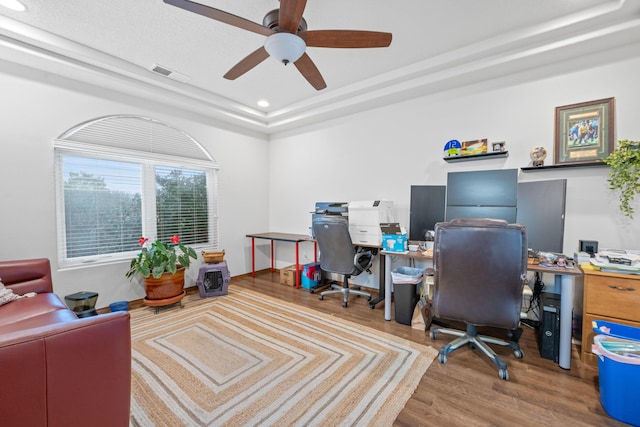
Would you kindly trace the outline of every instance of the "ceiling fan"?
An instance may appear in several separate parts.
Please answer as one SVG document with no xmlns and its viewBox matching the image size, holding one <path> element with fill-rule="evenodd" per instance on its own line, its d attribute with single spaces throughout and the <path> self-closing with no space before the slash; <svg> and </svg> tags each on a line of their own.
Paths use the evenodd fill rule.
<svg viewBox="0 0 640 427">
<path fill-rule="evenodd" d="M 270 56 L 285 64 L 292 62 L 307 81 L 317 90 L 326 89 L 326 84 L 320 72 L 305 51 L 306 47 L 345 48 L 364 48 L 387 47 L 391 44 L 392 34 L 383 32 L 352 30 L 317 30 L 307 31 L 307 23 L 302 16 L 308 0 L 280 0 L 280 8 L 270 11 L 265 15 L 262 25 L 212 7 L 207 6 L 187 0 L 162 0 L 167 4 L 249 31 L 267 36 L 264 45 L 250 54 L 229 70 L 223 77 L 230 80 L 238 78 L 259 64 Z"/>
</svg>

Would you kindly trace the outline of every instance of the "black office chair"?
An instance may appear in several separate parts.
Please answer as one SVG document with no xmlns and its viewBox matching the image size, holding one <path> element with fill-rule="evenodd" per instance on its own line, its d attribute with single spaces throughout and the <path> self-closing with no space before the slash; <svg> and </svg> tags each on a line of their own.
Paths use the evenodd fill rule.
<svg viewBox="0 0 640 427">
<path fill-rule="evenodd" d="M 370 293 L 360 290 L 360 286 L 349 287 L 348 281 L 350 277 L 358 275 L 364 271 L 368 271 L 372 264 L 374 256 L 373 251 L 362 248 L 358 250 L 354 247 L 349 233 L 348 222 L 345 217 L 328 215 L 314 219 L 312 225 L 315 238 L 318 244 L 320 255 L 320 266 L 322 271 L 344 275 L 342 287 L 333 283 L 330 290 L 320 293 L 319 299 L 323 300 L 326 295 L 343 293 L 343 307 L 347 307 L 350 294 L 365 296 L 368 302 L 372 299 Z"/>
<path fill-rule="evenodd" d="M 523 288 L 526 280 L 527 256 L 527 245 L 525 227 L 518 224 L 509 224 L 505 221 L 493 219 L 456 219 L 449 222 L 437 223 L 435 227 L 434 258 L 434 278 L 433 313 L 436 318 L 466 322 L 466 332 L 447 328 L 431 328 L 430 337 L 435 340 L 438 333 L 448 334 L 460 337 L 440 348 L 439 361 L 445 364 L 449 353 L 468 343 L 471 348 L 478 348 L 497 365 L 500 379 L 508 379 L 507 365 L 486 343 L 512 347 L 515 358 L 522 358 L 524 354 L 517 343 L 522 331 L 519 327 Z M 506 329 L 509 341 L 477 334 L 477 325 Z"/>
</svg>

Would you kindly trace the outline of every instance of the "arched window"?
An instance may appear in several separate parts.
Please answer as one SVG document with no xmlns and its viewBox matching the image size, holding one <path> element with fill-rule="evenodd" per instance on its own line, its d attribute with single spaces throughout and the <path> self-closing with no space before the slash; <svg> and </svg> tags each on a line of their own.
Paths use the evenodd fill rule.
<svg viewBox="0 0 640 427">
<path fill-rule="evenodd" d="M 218 248 L 217 181 L 218 165 L 201 145 L 186 133 L 159 121 L 141 116 L 118 115 L 99 118 L 73 127 L 54 141 L 55 159 L 59 265 L 64 266 L 129 259 L 139 251 L 140 236 L 167 241 L 176 233 L 186 245 Z"/>
</svg>

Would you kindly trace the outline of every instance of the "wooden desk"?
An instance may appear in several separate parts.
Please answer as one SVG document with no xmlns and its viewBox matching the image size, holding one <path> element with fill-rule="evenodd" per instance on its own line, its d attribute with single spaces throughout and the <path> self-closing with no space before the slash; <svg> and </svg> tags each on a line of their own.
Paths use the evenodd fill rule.
<svg viewBox="0 0 640 427">
<path fill-rule="evenodd" d="M 266 232 L 268 233 L 247 234 L 246 237 L 250 237 L 252 241 L 251 253 L 252 257 L 252 277 L 255 277 L 255 239 L 263 239 L 270 240 L 271 246 L 271 271 L 275 271 L 274 260 L 274 242 L 277 241 L 295 243 L 295 263 L 296 269 L 295 282 L 296 288 L 300 288 L 299 277 L 299 271 L 300 267 L 299 260 L 299 242 L 314 242 L 314 261 L 317 261 L 317 244 L 315 240 L 307 235 L 272 232 Z"/>
<path fill-rule="evenodd" d="M 600 320 L 640 328 L 640 285 L 640 276 L 631 274 L 622 274 L 610 272 L 601 272 L 589 266 L 584 266 L 584 297 L 582 333 L 582 341 L 581 362 L 597 368 L 597 356 L 591 352 L 593 338 L 596 334 L 592 329 L 592 320 Z"/>
<path fill-rule="evenodd" d="M 561 294 L 560 322 L 559 353 L 559 366 L 565 369 L 570 369 L 571 361 L 571 352 L 573 315 L 574 299 L 576 299 L 574 285 L 575 279 L 582 276 L 582 270 L 577 267 L 570 269 L 563 267 L 547 267 L 539 265 L 529 264 L 526 269 L 531 272 L 535 272 L 553 274 L 555 279 L 554 284 L 555 289 L 546 288 L 550 291 Z M 385 320 L 391 320 L 391 260 L 390 255 L 393 255 L 410 259 L 432 261 L 433 257 L 431 253 L 427 253 L 420 251 L 411 251 L 402 253 L 382 251 L 381 255 L 385 256 L 385 310 Z"/>
</svg>

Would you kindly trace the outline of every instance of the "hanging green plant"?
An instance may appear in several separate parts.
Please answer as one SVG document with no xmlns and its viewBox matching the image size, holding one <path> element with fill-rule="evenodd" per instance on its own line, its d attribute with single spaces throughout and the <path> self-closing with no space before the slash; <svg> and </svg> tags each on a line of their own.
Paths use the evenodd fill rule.
<svg viewBox="0 0 640 427">
<path fill-rule="evenodd" d="M 610 189 L 619 192 L 620 207 L 621 212 L 626 216 L 633 219 L 634 211 L 632 203 L 640 191 L 640 141 L 620 140 L 617 147 L 604 161 L 610 168 L 608 181 Z"/>
</svg>

